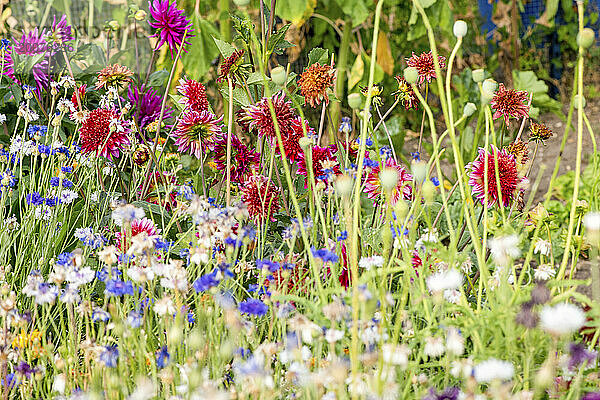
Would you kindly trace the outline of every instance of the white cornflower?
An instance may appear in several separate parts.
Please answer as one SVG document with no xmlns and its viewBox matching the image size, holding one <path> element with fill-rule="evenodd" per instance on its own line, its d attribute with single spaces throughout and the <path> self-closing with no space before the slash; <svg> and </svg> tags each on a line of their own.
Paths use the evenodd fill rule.
<svg viewBox="0 0 600 400">
<path fill-rule="evenodd" d="M 65 204 L 70 204 L 78 198 L 79 196 L 77 192 L 69 189 L 63 189 L 60 195 L 60 203 Z"/>
<path fill-rule="evenodd" d="M 145 214 L 144 210 L 140 208 L 134 206 L 130 204 L 128 204 L 121 206 L 117 207 L 112 213 L 112 218 L 116 225 L 122 226 L 123 222 L 129 223 L 135 219 L 140 219 L 144 218 Z"/>
<path fill-rule="evenodd" d="M 453 269 L 449 270 L 435 273 L 431 275 L 427 278 L 427 287 L 431 292 L 436 293 L 443 292 L 444 290 L 459 289 L 462 284 L 463 278 L 461 273 Z"/>
<path fill-rule="evenodd" d="M 589 212 L 584 215 L 583 221 L 584 225 L 587 230 L 600 231 L 600 211 L 592 211 L 594 212 Z"/>
<path fill-rule="evenodd" d="M 549 255 L 552 249 L 552 246 L 550 242 L 546 240 L 539 238 L 538 238 L 535 244 L 534 251 L 535 254 L 539 253 L 545 256 Z"/>
<path fill-rule="evenodd" d="M 37 206 L 35 209 L 35 215 L 36 219 L 40 219 L 43 220 L 48 221 L 50 220 L 52 215 L 52 211 L 50 207 L 46 206 Z"/>
<path fill-rule="evenodd" d="M 453 355 L 458 356 L 462 355 L 464 351 L 464 339 L 461 335 L 458 329 L 453 327 L 448 329 L 446 340 L 446 348 L 449 354 Z"/>
<path fill-rule="evenodd" d="M 344 331 L 340 330 L 332 329 L 328 329 L 325 334 L 325 340 L 329 343 L 334 343 L 340 340 L 344 337 Z"/>
<path fill-rule="evenodd" d="M 438 237 L 437 232 L 435 229 L 431 232 L 430 233 L 428 229 L 426 229 L 424 234 L 420 236 L 420 237 L 415 244 L 415 249 L 420 249 L 424 251 L 426 248 L 425 244 L 430 243 L 437 243 L 438 241 Z"/>
<path fill-rule="evenodd" d="M 461 293 L 459 290 L 455 289 L 448 289 L 443 292 L 444 299 L 450 303 L 454 304 L 458 304 L 460 301 L 461 297 Z"/>
<path fill-rule="evenodd" d="M 512 234 L 507 236 L 500 236 L 489 239 L 489 247 L 493 258 L 495 262 L 503 266 L 508 265 L 511 259 L 517 258 L 520 254 L 519 243 L 519 239 L 517 235 Z"/>
<path fill-rule="evenodd" d="M 176 313 L 176 308 L 174 302 L 170 296 L 166 296 L 161 299 L 157 301 L 153 307 L 153 310 L 160 316 L 168 315 L 172 315 Z"/>
<path fill-rule="evenodd" d="M 507 381 L 513 378 L 514 372 L 514 368 L 513 364 L 509 362 L 491 358 L 476 365 L 474 369 L 474 377 L 478 383 L 487 383 L 498 380 L 499 381 Z"/>
<path fill-rule="evenodd" d="M 576 305 L 566 303 L 562 303 L 554 306 L 545 306 L 540 313 L 540 324 L 543 329 L 553 335 L 557 335 L 569 334 L 579 330 L 584 325 L 586 318 L 584 311 Z"/>
<path fill-rule="evenodd" d="M 426 342 L 424 348 L 424 354 L 431 358 L 435 358 L 439 357 L 444 354 L 445 350 L 444 342 L 441 337 L 429 337 L 425 339 Z"/>
<path fill-rule="evenodd" d="M 383 359 L 385 363 L 399 366 L 403 368 L 406 368 L 408 364 L 408 358 L 410 354 L 410 349 L 405 345 L 397 345 L 389 343 L 385 343 L 382 347 L 382 353 Z"/>
<path fill-rule="evenodd" d="M 367 257 L 362 257 L 359 262 L 359 267 L 369 270 L 373 267 L 381 267 L 383 264 L 384 258 L 378 255 L 373 255 L 375 256 Z"/>
<path fill-rule="evenodd" d="M 537 267 L 534 272 L 534 277 L 536 280 L 545 281 L 550 279 L 554 277 L 556 273 L 556 272 L 552 265 L 548 264 L 542 264 Z"/>
<path fill-rule="evenodd" d="M 59 374 L 55 375 L 53 382 L 52 390 L 62 394 L 64 393 L 66 386 L 66 377 L 64 373 Z"/>
</svg>

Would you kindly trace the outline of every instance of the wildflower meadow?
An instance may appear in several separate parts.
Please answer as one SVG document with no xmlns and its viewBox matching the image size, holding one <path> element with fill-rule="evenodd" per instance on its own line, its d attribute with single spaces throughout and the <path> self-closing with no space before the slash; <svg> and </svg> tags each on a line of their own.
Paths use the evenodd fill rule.
<svg viewBox="0 0 600 400">
<path fill-rule="evenodd" d="M 0 399 L 422 399 L 426 400 L 493 399 L 600 399 L 600 161 L 594 129 L 600 129 L 597 85 L 598 43 L 594 25 L 599 16 L 582 0 L 546 1 L 544 14 L 527 28 L 516 19 L 530 2 L 500 0 L 494 4 L 494 34 L 483 35 L 476 2 L 429 0 L 275 0 L 193 1 L 175 0 L 49 1 L 12 0 L 1 2 L 0 65 Z M 541 56 L 548 36 L 564 51 L 546 67 Z"/>
</svg>

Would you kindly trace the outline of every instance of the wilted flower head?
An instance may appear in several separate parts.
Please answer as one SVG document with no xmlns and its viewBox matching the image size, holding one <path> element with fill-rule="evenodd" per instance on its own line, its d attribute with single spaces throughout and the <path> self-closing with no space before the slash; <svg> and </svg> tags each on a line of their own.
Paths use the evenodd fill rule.
<svg viewBox="0 0 600 400">
<path fill-rule="evenodd" d="M 298 81 L 298 85 L 306 103 L 312 107 L 316 107 L 322 102 L 326 104 L 329 104 L 328 90 L 333 88 L 335 72 L 330 64 L 321 65 L 318 63 L 314 63 L 306 68 Z"/>
<path fill-rule="evenodd" d="M 225 58 L 220 67 L 219 74 L 217 79 L 217 83 L 226 82 L 230 79 L 234 88 L 236 86 L 238 71 L 243 62 L 243 57 L 245 53 L 245 50 L 235 50 L 229 57 Z"/>
<path fill-rule="evenodd" d="M 418 81 L 417 81 L 419 85 L 426 81 L 430 82 L 431 80 L 436 78 L 434 61 L 433 56 L 431 51 L 427 52 L 424 52 L 418 55 L 413 52 L 411 57 L 406 59 L 408 67 L 413 67 L 417 69 L 419 76 Z M 438 55 L 438 60 L 440 69 L 445 68 L 445 57 Z"/>
<path fill-rule="evenodd" d="M 529 159 L 529 149 L 526 143 L 519 139 L 516 140 L 516 141 L 509 144 L 506 149 L 509 153 L 513 155 L 518 165 L 522 165 L 526 164 Z"/>
<path fill-rule="evenodd" d="M 415 109 L 415 111 L 418 107 L 419 101 L 410 84 L 407 82 L 403 76 L 398 75 L 394 77 L 396 78 L 398 85 L 398 90 L 399 91 L 395 92 L 396 98 L 405 108 L 406 110 Z"/>
<path fill-rule="evenodd" d="M 522 190 L 524 185 L 528 182 L 527 178 L 519 174 L 515 157 L 505 149 L 499 150 L 491 144 L 491 152 L 487 152 L 484 148 L 480 148 L 476 159 L 465 167 L 470 170 L 469 177 L 469 185 L 471 186 L 473 194 L 484 204 L 487 200 L 488 206 L 492 206 L 497 203 L 501 203 L 505 207 L 509 206 L 517 197 L 517 191 Z M 498 179 L 496 175 L 496 161 L 498 165 Z M 498 190 L 498 180 L 500 189 Z"/>
<path fill-rule="evenodd" d="M 546 331 L 557 336 L 569 334 L 576 332 L 585 324 L 586 319 L 585 314 L 582 309 L 575 305 L 567 303 L 561 303 L 554 306 L 545 306 L 540 313 L 541 327 Z"/>
<path fill-rule="evenodd" d="M 547 140 L 553 135 L 552 131 L 544 124 L 540 123 L 531 123 L 530 128 L 529 126 L 530 132 L 529 137 L 531 141 L 544 143 Z"/>
<path fill-rule="evenodd" d="M 113 64 L 105 67 L 98 73 L 96 85 L 96 89 L 106 88 L 113 87 L 120 88 L 125 86 L 132 81 L 133 72 L 127 67 L 117 64 Z"/>
<path fill-rule="evenodd" d="M 510 118 L 520 119 L 520 118 L 528 116 L 529 110 L 529 106 L 527 105 L 528 97 L 528 93 L 525 91 L 519 91 L 512 89 L 506 89 L 504 85 L 501 82 L 490 104 L 494 111 L 493 118 L 496 119 L 502 117 L 508 127 Z"/>
<path fill-rule="evenodd" d="M 159 41 L 154 49 L 157 50 L 165 43 L 169 46 L 172 58 L 174 58 L 174 49 L 176 53 L 180 47 L 190 43 L 186 40 L 194 36 L 191 21 L 186 18 L 183 10 L 178 9 L 175 0 L 172 4 L 169 0 L 152 0 L 149 4 L 149 8 L 150 14 L 153 20 L 148 21 L 150 26 L 158 30 L 152 37 L 158 37 Z M 186 39 L 184 44 L 184 35 Z"/>
</svg>

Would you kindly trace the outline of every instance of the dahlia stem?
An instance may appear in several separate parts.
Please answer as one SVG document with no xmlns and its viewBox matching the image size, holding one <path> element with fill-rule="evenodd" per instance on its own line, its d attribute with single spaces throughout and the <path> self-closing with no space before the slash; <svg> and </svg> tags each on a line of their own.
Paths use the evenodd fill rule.
<svg viewBox="0 0 600 400">
<path fill-rule="evenodd" d="M 331 121 L 335 129 L 339 123 L 341 108 L 341 101 L 344 95 L 346 80 L 348 58 L 350 47 L 350 42 L 352 35 L 352 21 L 350 17 L 346 16 L 343 29 L 340 46 L 338 54 L 335 93 L 340 102 L 332 102 L 330 107 Z"/>
<path fill-rule="evenodd" d="M 394 103 L 392 105 L 380 119 L 373 129 L 373 133 L 374 131 L 375 133 L 380 126 L 386 119 L 393 110 L 399 104 L 400 100 L 401 99 L 396 99 Z"/>
<path fill-rule="evenodd" d="M 385 132 L 389 142 L 393 157 L 396 162 L 398 162 L 398 161 L 391 136 L 388 130 L 380 111 L 379 106 L 376 105 L 375 108 L 379 117 L 380 117 L 380 122 L 383 126 Z"/>
<path fill-rule="evenodd" d="M 515 139 L 515 141 L 519 140 L 524 129 L 525 124 L 526 122 L 529 118 L 529 113 L 526 113 L 523 117 L 518 133 Z M 528 110 L 531 106 L 533 95 L 533 93 L 530 93 L 528 104 Z"/>
<path fill-rule="evenodd" d="M 583 128 L 583 69 L 584 49 L 580 44 L 579 48 L 578 67 L 578 83 L 577 81 L 578 91 L 577 130 L 577 151 L 573 192 L 571 202 L 571 207 L 566 241 L 565 246 L 565 250 L 559 271 L 557 275 L 557 279 L 564 279 L 564 276 L 571 251 L 571 244 L 576 217 L 576 204 L 579 193 L 579 188 L 581 177 L 581 172 Z M 579 33 L 581 35 L 584 28 L 583 23 L 584 18 L 583 1 L 579 0 L 577 2 L 579 23 Z M 552 290 L 553 294 L 557 288 L 553 288 Z"/>
<path fill-rule="evenodd" d="M 233 127 L 233 85 L 230 77 L 228 76 L 229 101 L 228 108 L 228 121 L 227 144 L 226 151 L 227 155 L 226 172 L 226 204 L 228 208 L 230 206 L 231 198 L 231 173 L 230 169 L 231 165 L 231 138 Z"/>
<path fill-rule="evenodd" d="M 425 118 L 426 112 L 427 111 L 423 110 L 419 138 L 417 153 L 418 153 L 420 157 L 421 150 L 422 140 L 423 135 Z M 426 82 L 425 95 L 425 101 L 426 103 L 428 99 L 429 87 L 429 82 Z"/>
<path fill-rule="evenodd" d="M 230 4 L 229 0 L 220 0 L 219 4 L 220 12 L 220 29 L 221 39 L 228 42 L 231 40 L 231 35 L 230 10 Z"/>
<path fill-rule="evenodd" d="M 325 115 L 326 109 L 326 105 L 324 101 L 322 104 L 321 116 L 320 118 L 319 129 L 318 134 L 317 145 L 320 145 L 324 126 Z"/>
</svg>

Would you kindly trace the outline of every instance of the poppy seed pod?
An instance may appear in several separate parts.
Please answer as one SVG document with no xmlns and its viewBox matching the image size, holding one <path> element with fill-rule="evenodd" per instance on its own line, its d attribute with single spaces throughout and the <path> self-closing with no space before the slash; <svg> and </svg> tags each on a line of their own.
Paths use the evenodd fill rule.
<svg viewBox="0 0 600 400">
<path fill-rule="evenodd" d="M 584 28 L 582 31 L 577 34 L 577 45 L 582 47 L 585 49 L 590 48 L 594 42 L 595 38 L 595 33 L 592 29 L 588 28 Z"/>
<path fill-rule="evenodd" d="M 456 38 L 462 38 L 467 35 L 468 27 L 465 21 L 461 20 L 456 20 L 453 27 L 453 32 Z"/>
<path fill-rule="evenodd" d="M 463 110 L 463 114 L 465 117 L 469 117 L 471 116 L 475 113 L 477 109 L 476 105 L 470 102 L 465 105 Z"/>
<path fill-rule="evenodd" d="M 414 67 L 407 67 L 404 71 L 404 77 L 407 82 L 412 85 L 416 83 L 419 77 L 418 70 Z"/>
<path fill-rule="evenodd" d="M 349 94 L 347 99 L 348 103 L 351 108 L 356 110 L 356 109 L 360 108 L 362 102 L 361 99 L 360 94 L 356 93 L 353 93 Z"/>
<path fill-rule="evenodd" d="M 287 79 L 287 75 L 285 70 L 282 66 L 278 66 L 278 67 L 273 68 L 271 72 L 271 78 L 273 82 L 274 83 L 279 86 L 281 86 L 285 85 Z"/>
<path fill-rule="evenodd" d="M 482 69 L 476 69 L 472 71 L 472 78 L 475 83 L 478 83 L 483 82 L 483 81 L 485 77 L 485 71 Z"/>
</svg>

